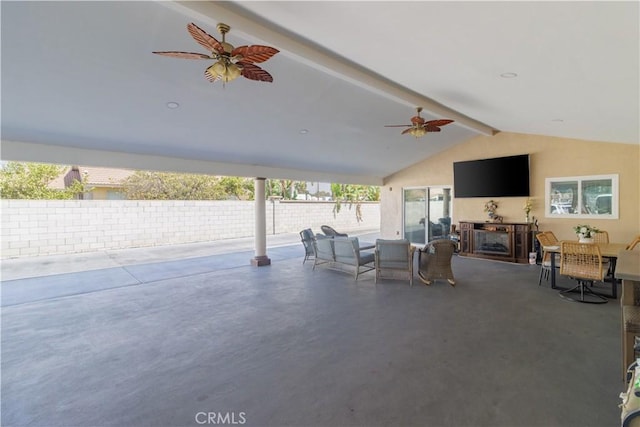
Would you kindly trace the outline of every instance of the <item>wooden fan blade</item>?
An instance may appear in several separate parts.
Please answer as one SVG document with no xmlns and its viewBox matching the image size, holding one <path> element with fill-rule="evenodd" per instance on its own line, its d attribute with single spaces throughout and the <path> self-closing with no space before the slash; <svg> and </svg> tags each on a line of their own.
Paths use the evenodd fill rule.
<svg viewBox="0 0 640 427">
<path fill-rule="evenodd" d="M 185 59 L 215 59 L 208 55 L 197 53 L 188 52 L 174 51 L 160 51 L 152 52 L 152 53 L 160 55 L 173 57 Z"/>
<path fill-rule="evenodd" d="M 439 119 L 437 120 L 433 120 L 425 122 L 425 125 L 438 126 L 443 126 L 451 123 L 455 121 L 452 120 L 444 119 Z"/>
<path fill-rule="evenodd" d="M 384 127 L 410 127 L 413 125 L 384 125 Z"/>
<path fill-rule="evenodd" d="M 236 48 L 232 51 L 231 56 L 241 55 L 241 60 L 245 62 L 256 63 L 260 63 L 266 61 L 279 52 L 280 51 L 272 47 L 260 45 L 251 45 L 249 46 L 241 46 Z"/>
<path fill-rule="evenodd" d="M 210 35 L 193 23 L 189 23 L 187 26 L 188 31 L 195 40 L 199 44 L 210 52 L 214 52 L 223 53 L 224 49 L 221 43 L 216 39 Z"/>
<path fill-rule="evenodd" d="M 411 122 L 415 125 L 421 125 L 425 123 L 424 119 L 422 117 L 418 116 L 415 116 L 411 118 Z"/>
<path fill-rule="evenodd" d="M 251 63 L 242 61 L 238 61 L 238 65 L 242 66 L 242 71 L 241 73 L 245 78 L 253 80 L 269 82 L 273 82 L 273 77 L 269 73 L 258 66 Z"/>
<path fill-rule="evenodd" d="M 403 135 L 409 133 L 412 129 L 414 127 L 410 127 L 410 128 L 405 130 L 402 132 L 400 133 Z"/>
<path fill-rule="evenodd" d="M 440 132 L 441 130 L 441 128 L 437 126 L 426 124 L 422 127 L 427 131 L 425 132 Z"/>
<path fill-rule="evenodd" d="M 221 78 L 219 76 L 215 76 L 210 73 L 208 69 L 206 69 L 204 73 L 205 77 L 209 82 L 213 83 L 218 80 Z"/>
</svg>

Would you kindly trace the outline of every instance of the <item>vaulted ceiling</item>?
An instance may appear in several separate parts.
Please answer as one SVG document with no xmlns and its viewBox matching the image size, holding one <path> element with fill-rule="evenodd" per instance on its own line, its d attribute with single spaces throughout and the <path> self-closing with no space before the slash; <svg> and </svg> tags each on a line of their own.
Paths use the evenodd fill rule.
<svg viewBox="0 0 640 427">
<path fill-rule="evenodd" d="M 2 159 L 89 165 L 188 171 L 216 174 L 381 184 L 386 176 L 476 136 L 502 131 L 631 144 L 640 143 L 639 2 L 421 2 L 381 1 L 133 2 L 2 2 Z M 221 21 L 232 26 L 226 40 L 234 45 L 262 44 L 276 47 L 281 52 L 260 65 L 275 77 L 271 84 L 241 78 L 226 84 L 208 82 L 202 73 L 213 61 L 176 59 L 153 55 L 151 51 L 174 50 L 207 53 L 186 31 L 189 21 L 221 40 L 215 26 Z M 417 106 L 422 106 L 424 119 L 449 118 L 456 121 L 420 139 L 400 134 L 403 128 L 386 128 L 386 124 L 408 124 Z M 178 108 L 167 108 L 169 102 L 179 103 Z"/>
</svg>

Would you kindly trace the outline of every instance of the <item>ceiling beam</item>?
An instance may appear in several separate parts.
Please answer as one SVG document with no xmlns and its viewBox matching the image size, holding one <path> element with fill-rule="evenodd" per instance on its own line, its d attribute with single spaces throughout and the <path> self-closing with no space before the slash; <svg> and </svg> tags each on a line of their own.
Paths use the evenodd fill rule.
<svg viewBox="0 0 640 427">
<path fill-rule="evenodd" d="M 418 93 L 374 73 L 311 42 L 302 40 L 288 31 L 251 14 L 232 2 L 206 1 L 172 1 L 161 3 L 191 18 L 210 23 L 213 28 L 219 21 L 230 25 L 236 33 L 241 33 L 248 39 L 256 39 L 277 47 L 283 55 L 289 56 L 310 66 L 380 95 L 414 108 L 418 106 L 435 115 L 455 120 L 456 124 L 483 135 L 492 136 L 500 131 L 471 118 Z"/>
</svg>

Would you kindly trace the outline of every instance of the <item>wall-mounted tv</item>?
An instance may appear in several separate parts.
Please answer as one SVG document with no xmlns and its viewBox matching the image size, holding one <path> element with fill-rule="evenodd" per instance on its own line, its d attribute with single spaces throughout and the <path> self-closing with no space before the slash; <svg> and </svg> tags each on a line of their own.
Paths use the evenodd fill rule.
<svg viewBox="0 0 640 427">
<path fill-rule="evenodd" d="M 454 198 L 483 197 L 503 197 L 530 196 L 529 181 L 529 154 L 458 162 L 453 163 L 454 179 Z"/>
</svg>

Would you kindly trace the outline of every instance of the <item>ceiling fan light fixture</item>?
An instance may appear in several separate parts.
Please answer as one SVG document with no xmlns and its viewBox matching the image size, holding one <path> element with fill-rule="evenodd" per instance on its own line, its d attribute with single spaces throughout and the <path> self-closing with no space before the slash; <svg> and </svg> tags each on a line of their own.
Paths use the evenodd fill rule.
<svg viewBox="0 0 640 427">
<path fill-rule="evenodd" d="M 241 71 L 239 67 L 235 64 L 230 61 L 226 58 L 222 58 L 208 68 L 208 72 L 214 77 L 222 79 L 224 83 L 234 80 L 241 75 Z"/>
<path fill-rule="evenodd" d="M 416 138 L 419 138 L 423 136 L 427 133 L 426 129 L 423 127 L 413 127 L 408 133 Z"/>
<path fill-rule="evenodd" d="M 226 73 L 224 77 L 228 79 L 227 81 L 233 80 L 237 78 L 241 75 L 241 69 L 235 64 L 230 62 L 227 66 Z"/>
</svg>

